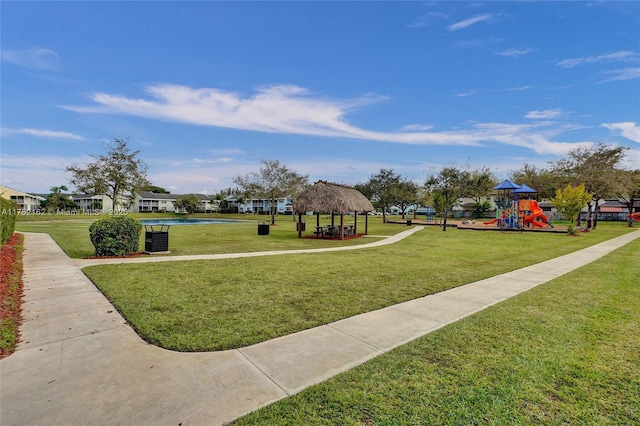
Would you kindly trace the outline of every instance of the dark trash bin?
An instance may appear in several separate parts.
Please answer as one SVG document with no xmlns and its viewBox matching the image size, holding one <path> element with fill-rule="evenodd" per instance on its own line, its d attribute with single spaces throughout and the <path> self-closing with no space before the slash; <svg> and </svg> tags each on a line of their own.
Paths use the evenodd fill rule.
<svg viewBox="0 0 640 426">
<path fill-rule="evenodd" d="M 168 237 L 169 225 L 151 225 L 145 225 L 145 252 L 151 253 L 156 252 L 164 252 L 168 251 Z M 158 226 L 161 228 L 158 230 Z"/>
<path fill-rule="evenodd" d="M 306 230 L 306 223 L 304 222 L 297 222 L 297 231 L 300 232 L 305 232 Z"/>
<path fill-rule="evenodd" d="M 412 220 L 410 219 L 409 218 L 406 222 L 407 226 L 411 226 L 412 224 Z"/>
<path fill-rule="evenodd" d="M 261 221 L 258 225 L 258 235 L 269 235 L 270 229 L 269 230 L 269 225 L 267 222 L 263 221 Z"/>
</svg>

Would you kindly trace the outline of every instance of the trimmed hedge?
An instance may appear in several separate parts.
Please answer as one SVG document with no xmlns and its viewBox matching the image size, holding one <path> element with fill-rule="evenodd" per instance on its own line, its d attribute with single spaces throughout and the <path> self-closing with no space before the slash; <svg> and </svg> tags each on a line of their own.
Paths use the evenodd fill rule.
<svg viewBox="0 0 640 426">
<path fill-rule="evenodd" d="M 122 256 L 138 252 L 140 234 L 142 229 L 142 225 L 140 221 L 126 216 L 113 216 L 96 221 L 92 224 L 89 229 L 91 241 L 95 248 L 95 256 Z"/>
<path fill-rule="evenodd" d="M 1 212 L 0 223 L 0 234 L 1 242 L 0 246 L 4 245 L 11 237 L 15 230 L 16 219 L 17 213 L 17 204 L 14 202 L 0 197 L 0 208 Z"/>
</svg>

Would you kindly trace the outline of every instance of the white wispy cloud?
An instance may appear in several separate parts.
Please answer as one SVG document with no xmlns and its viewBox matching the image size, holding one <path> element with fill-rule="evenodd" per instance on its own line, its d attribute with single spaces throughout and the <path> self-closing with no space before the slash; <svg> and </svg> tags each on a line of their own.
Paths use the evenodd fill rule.
<svg viewBox="0 0 640 426">
<path fill-rule="evenodd" d="M 603 127 L 613 131 L 613 132 L 622 136 L 630 140 L 635 142 L 640 143 L 640 127 L 638 123 L 632 122 L 617 122 L 615 123 L 605 123 L 600 126 Z"/>
<path fill-rule="evenodd" d="M 513 87 L 505 89 L 503 90 L 506 91 L 510 92 L 517 91 L 522 91 L 531 90 L 535 88 L 535 86 L 529 85 L 524 85 L 526 86 L 521 86 Z"/>
<path fill-rule="evenodd" d="M 410 132 L 417 131 L 425 131 L 430 130 L 435 126 L 431 125 L 415 124 L 409 124 L 411 125 L 407 125 L 403 126 L 401 130 Z"/>
<path fill-rule="evenodd" d="M 51 49 L 43 48 L 31 48 L 33 49 L 17 50 L 7 50 L 3 49 L 0 54 L 2 61 L 11 63 L 28 68 L 35 69 L 41 69 L 51 71 L 56 71 L 59 67 L 60 63 L 60 59 L 57 53 Z"/>
<path fill-rule="evenodd" d="M 6 128 L 2 128 L 2 134 L 5 136 L 9 136 L 15 134 L 23 134 L 30 135 L 42 138 L 51 139 L 62 139 L 84 141 L 85 139 L 84 137 L 70 132 L 58 131 L 43 129 L 26 128 L 14 129 Z"/>
<path fill-rule="evenodd" d="M 627 151 L 624 159 L 622 163 L 624 168 L 631 170 L 637 170 L 640 163 L 640 149 L 631 148 Z"/>
<path fill-rule="evenodd" d="M 589 141 L 577 142 L 565 142 L 553 140 L 557 137 L 565 130 L 562 126 L 556 127 L 547 122 L 537 122 L 532 124 L 485 123 L 479 123 L 474 126 L 477 136 L 482 137 L 483 140 L 490 140 L 509 145 L 517 146 L 529 149 L 539 154 L 565 155 L 571 150 L 581 146 L 588 147 L 592 146 L 593 142 Z"/>
<path fill-rule="evenodd" d="M 528 112 L 525 116 L 525 118 L 534 119 L 555 119 L 560 117 L 565 113 L 560 109 L 549 109 L 545 110 L 535 110 Z"/>
<path fill-rule="evenodd" d="M 601 55 L 577 58 L 573 58 L 564 60 L 557 63 L 557 65 L 563 67 L 567 68 L 571 68 L 579 65 L 588 64 L 598 63 L 603 62 L 611 62 L 628 61 L 637 58 L 637 54 L 632 51 L 619 51 L 615 52 Z"/>
<path fill-rule="evenodd" d="M 429 12 L 429 13 L 422 15 L 415 20 L 411 23 L 406 26 L 412 28 L 417 28 L 417 29 L 430 26 L 435 22 L 447 19 L 447 15 L 443 13 L 437 12 Z"/>
<path fill-rule="evenodd" d="M 629 80 L 633 79 L 640 78 L 640 66 L 635 68 L 625 68 L 614 70 L 603 71 L 604 74 L 608 74 L 612 76 L 599 82 L 601 83 L 615 81 L 620 81 Z"/>
<path fill-rule="evenodd" d="M 467 28 L 477 23 L 488 21 L 494 18 L 494 14 L 481 14 L 447 26 L 448 31 L 455 31 Z"/>
<path fill-rule="evenodd" d="M 214 164 L 229 163 L 233 161 L 233 157 L 219 157 L 215 158 L 193 158 L 191 161 L 196 164 Z"/>
<path fill-rule="evenodd" d="M 245 151 L 238 148 L 226 148 L 222 149 L 217 149 L 211 150 L 208 152 L 215 156 L 220 155 L 240 155 L 245 154 Z"/>
<path fill-rule="evenodd" d="M 533 51 L 533 49 L 529 48 L 525 49 L 521 49 L 509 48 L 511 49 L 506 49 L 502 51 L 498 51 L 494 52 L 496 54 L 502 56 L 513 57 L 517 57 L 525 55 Z"/>
<path fill-rule="evenodd" d="M 10 155 L 3 152 L 0 155 L 0 162 L 2 166 L 1 180 L 3 185 L 29 192 L 40 192 L 45 193 L 49 191 L 50 187 L 67 183 L 69 179 L 65 172 L 65 167 L 71 164 L 87 160 L 84 158 L 69 158 L 60 156 L 44 155 L 40 156 L 36 155 Z"/>
<path fill-rule="evenodd" d="M 513 131 L 503 133 L 503 129 L 512 125 L 502 124 L 499 131 L 492 132 L 491 126 L 480 130 L 478 126 L 467 130 L 431 131 L 431 127 L 413 124 L 404 127 L 401 131 L 389 132 L 374 131 L 350 125 L 346 119 L 347 114 L 360 107 L 382 101 L 384 97 L 369 95 L 352 99 L 338 100 L 315 96 L 308 90 L 300 87 L 287 85 L 271 86 L 259 88 L 254 95 L 244 96 L 237 93 L 211 88 L 194 89 L 190 87 L 166 84 L 147 87 L 146 91 L 149 96 L 143 99 L 103 93 L 97 93 L 90 96 L 97 105 L 89 106 L 65 106 L 64 108 L 81 113 L 103 113 L 128 115 L 163 121 L 177 122 L 195 125 L 230 128 L 260 132 L 346 138 L 392 143 L 420 145 L 480 145 L 493 142 L 527 147 L 537 152 L 555 152 L 565 150 L 566 145 L 561 142 L 547 141 L 543 145 L 530 131 L 531 125 L 513 127 Z M 547 123 L 535 123 L 540 128 Z"/>
<path fill-rule="evenodd" d="M 525 85 L 527 86 L 521 86 L 502 89 L 484 90 L 471 90 L 467 92 L 463 92 L 455 94 L 454 96 L 459 97 L 465 97 L 472 96 L 477 94 L 486 93 L 512 92 L 530 90 L 535 88 L 535 86 Z"/>
<path fill-rule="evenodd" d="M 345 100 L 334 100 L 313 96 L 307 89 L 289 85 L 278 85 L 259 88 L 254 95 L 243 97 L 237 93 L 210 88 L 195 89 L 177 85 L 155 85 L 147 88 L 148 99 L 136 99 L 123 96 L 100 93 L 92 95 L 95 106 L 63 106 L 63 108 L 81 113 L 114 113 L 182 123 L 275 133 L 351 138 L 400 143 L 433 144 L 469 144 L 474 142 L 464 137 L 454 136 L 444 133 L 410 132 L 376 132 L 352 126 L 345 120 L 345 116 L 356 108 L 381 101 L 384 97 L 371 95 Z"/>
<path fill-rule="evenodd" d="M 472 96 L 478 93 L 479 93 L 479 91 L 471 90 L 471 91 L 459 93 L 458 93 L 453 96 L 460 97 L 465 97 Z"/>
</svg>

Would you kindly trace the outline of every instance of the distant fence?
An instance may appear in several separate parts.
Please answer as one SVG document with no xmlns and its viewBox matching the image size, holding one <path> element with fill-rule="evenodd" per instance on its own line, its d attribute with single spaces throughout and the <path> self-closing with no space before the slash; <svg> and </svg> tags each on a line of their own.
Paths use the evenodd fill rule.
<svg viewBox="0 0 640 426">
<path fill-rule="evenodd" d="M 599 212 L 597 216 L 597 221 L 629 221 L 628 213 L 612 212 Z M 587 220 L 587 213 L 581 213 L 581 220 Z"/>
</svg>

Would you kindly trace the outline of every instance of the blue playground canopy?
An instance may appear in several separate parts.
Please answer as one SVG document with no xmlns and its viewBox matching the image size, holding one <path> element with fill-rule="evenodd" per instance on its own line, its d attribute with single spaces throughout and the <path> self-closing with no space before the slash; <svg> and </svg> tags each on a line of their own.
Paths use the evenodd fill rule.
<svg viewBox="0 0 640 426">
<path fill-rule="evenodd" d="M 513 190 L 514 193 L 537 193 L 536 190 L 526 185 L 527 184 L 518 185 L 507 179 L 502 182 L 493 188 L 493 190 Z"/>
<path fill-rule="evenodd" d="M 512 190 L 519 189 L 520 187 L 521 186 L 514 183 L 507 179 L 502 182 L 493 188 L 495 190 Z"/>
<path fill-rule="evenodd" d="M 516 193 L 536 193 L 538 192 L 534 189 L 530 187 L 525 184 L 522 184 L 519 188 L 514 191 Z"/>
</svg>

